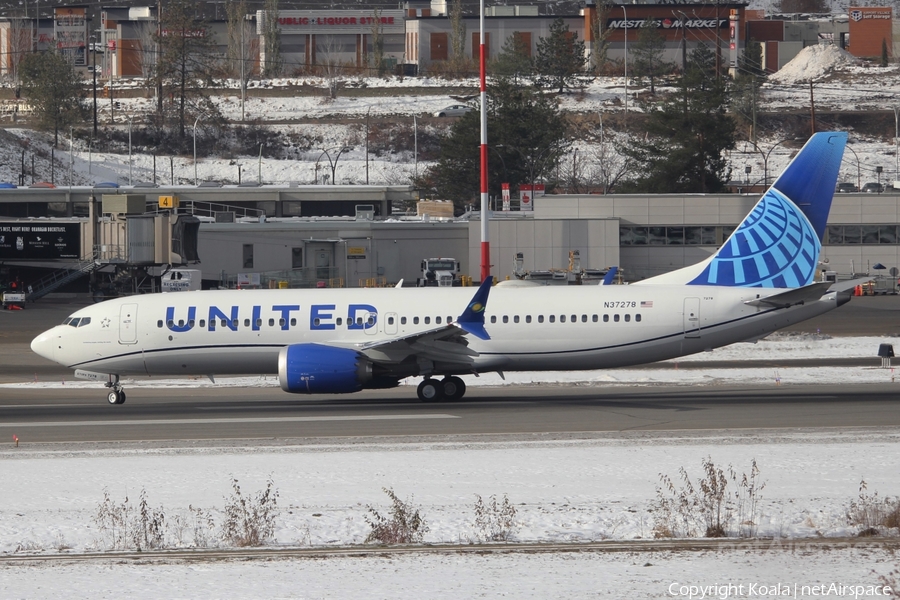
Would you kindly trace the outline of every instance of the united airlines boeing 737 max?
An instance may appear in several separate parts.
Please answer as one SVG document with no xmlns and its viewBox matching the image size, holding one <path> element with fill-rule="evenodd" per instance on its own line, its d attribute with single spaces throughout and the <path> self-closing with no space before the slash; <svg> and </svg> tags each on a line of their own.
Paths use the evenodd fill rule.
<svg viewBox="0 0 900 600">
<path fill-rule="evenodd" d="M 672 358 L 751 339 L 832 310 L 850 298 L 813 280 L 847 134 L 819 133 L 812 137 L 716 254 L 699 264 L 633 284 L 573 287 L 509 287 L 484 281 L 474 294 L 464 288 L 203 291 L 135 296 L 107 301 L 80 310 L 33 340 L 33 352 L 76 370 L 76 376 L 105 381 L 112 405 L 126 401 L 119 375 L 277 374 L 283 390 L 294 393 L 344 393 L 396 386 L 403 377 L 423 376 L 417 395 L 424 401 L 462 398 L 466 387 L 459 375 L 520 370 L 577 370 L 627 366 Z"/>
</svg>

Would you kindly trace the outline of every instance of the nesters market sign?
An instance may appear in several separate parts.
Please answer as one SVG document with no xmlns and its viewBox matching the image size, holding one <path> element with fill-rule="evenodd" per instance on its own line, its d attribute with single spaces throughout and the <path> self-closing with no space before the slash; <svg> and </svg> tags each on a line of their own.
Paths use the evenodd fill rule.
<svg viewBox="0 0 900 600">
<path fill-rule="evenodd" d="M 278 24 L 287 33 L 295 33 L 318 34 L 326 33 L 339 34 L 351 34 L 370 33 L 377 24 L 381 29 L 382 33 L 405 33 L 405 24 L 402 10 L 389 10 L 379 11 L 377 15 L 373 12 L 346 11 L 279 11 Z"/>
<path fill-rule="evenodd" d="M 682 24 L 682 20 L 668 17 L 663 19 L 643 18 L 634 19 L 614 18 L 608 19 L 606 25 L 608 29 L 637 29 L 647 27 L 655 27 L 658 29 L 679 29 L 683 27 L 686 29 L 706 29 L 725 28 L 729 27 L 729 22 L 728 18 L 692 18 L 686 19 Z"/>
</svg>

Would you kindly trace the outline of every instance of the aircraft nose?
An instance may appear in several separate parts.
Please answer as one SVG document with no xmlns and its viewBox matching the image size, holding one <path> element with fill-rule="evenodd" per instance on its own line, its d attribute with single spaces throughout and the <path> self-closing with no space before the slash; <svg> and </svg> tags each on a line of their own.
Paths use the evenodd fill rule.
<svg viewBox="0 0 900 600">
<path fill-rule="evenodd" d="M 55 361 L 56 335 L 52 334 L 52 330 L 48 330 L 33 339 L 31 343 L 31 350 L 36 354 L 51 361 Z"/>
</svg>

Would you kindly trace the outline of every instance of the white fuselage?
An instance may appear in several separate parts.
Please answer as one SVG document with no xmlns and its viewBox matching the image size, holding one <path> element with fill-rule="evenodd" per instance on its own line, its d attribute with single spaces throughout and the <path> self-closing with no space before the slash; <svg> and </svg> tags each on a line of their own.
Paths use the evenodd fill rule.
<svg viewBox="0 0 900 600">
<path fill-rule="evenodd" d="M 435 329 L 456 320 L 470 301 L 474 288 L 363 289 L 208 291 L 144 295 L 112 300 L 81 309 L 71 316 L 81 326 L 57 325 L 33 340 L 33 351 L 70 368 L 109 374 L 175 375 L 182 374 L 277 374 L 279 350 L 292 344 L 317 343 L 352 348 Z M 744 302 L 779 292 L 771 289 L 673 285 L 533 287 L 499 287 L 492 289 L 485 314 L 486 341 L 468 335 L 469 348 L 478 353 L 471 368 L 455 372 L 511 370 L 581 370 L 626 366 L 668 359 L 758 337 L 836 308 L 836 293 L 825 294 L 822 299 L 787 308 L 760 308 Z"/>
</svg>

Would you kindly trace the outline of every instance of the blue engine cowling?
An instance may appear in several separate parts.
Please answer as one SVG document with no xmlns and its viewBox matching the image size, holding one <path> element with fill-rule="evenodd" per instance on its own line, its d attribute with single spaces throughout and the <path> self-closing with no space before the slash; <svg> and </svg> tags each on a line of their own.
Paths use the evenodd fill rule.
<svg viewBox="0 0 900 600">
<path fill-rule="evenodd" d="M 372 379 L 372 365 L 365 357 L 355 350 L 340 348 L 319 344 L 310 343 L 293 345 L 282 348 L 279 354 L 278 367 L 279 380 L 282 390 L 291 393 L 349 393 L 358 391 Z"/>
</svg>

